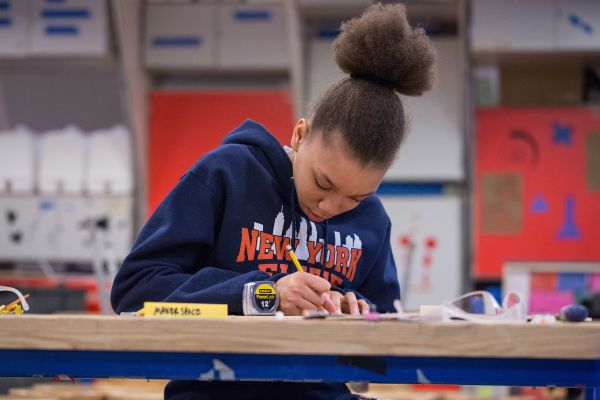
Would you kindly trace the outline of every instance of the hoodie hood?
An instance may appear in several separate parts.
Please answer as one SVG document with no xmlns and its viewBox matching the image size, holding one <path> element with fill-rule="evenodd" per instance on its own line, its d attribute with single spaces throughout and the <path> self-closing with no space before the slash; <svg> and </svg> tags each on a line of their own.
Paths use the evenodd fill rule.
<svg viewBox="0 0 600 400">
<path fill-rule="evenodd" d="M 244 121 L 241 125 L 224 138 L 222 145 L 237 145 L 248 146 L 256 157 L 257 161 L 276 179 L 278 189 L 288 194 L 292 189 L 293 185 L 290 179 L 293 175 L 293 169 L 291 161 L 282 146 L 276 138 L 268 132 L 266 128 L 258 123 L 248 119 Z"/>
</svg>

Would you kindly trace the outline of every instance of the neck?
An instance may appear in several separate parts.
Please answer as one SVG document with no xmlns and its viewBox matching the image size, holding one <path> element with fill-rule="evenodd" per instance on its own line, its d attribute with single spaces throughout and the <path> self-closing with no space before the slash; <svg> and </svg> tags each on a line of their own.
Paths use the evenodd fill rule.
<svg viewBox="0 0 600 400">
<path fill-rule="evenodd" d="M 293 165 L 296 154 L 295 150 L 290 150 L 292 151 L 287 152 L 287 154 L 290 159 Z"/>
</svg>

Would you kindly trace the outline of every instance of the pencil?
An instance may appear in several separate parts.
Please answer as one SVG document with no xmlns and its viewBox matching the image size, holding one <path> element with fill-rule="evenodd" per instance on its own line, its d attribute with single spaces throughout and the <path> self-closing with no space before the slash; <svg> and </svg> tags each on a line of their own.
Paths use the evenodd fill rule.
<svg viewBox="0 0 600 400">
<path fill-rule="evenodd" d="M 16 300 L 7 305 L 6 304 L 6 308 L 8 308 L 20 303 L 21 301 L 20 297 L 19 299 Z M 25 300 L 26 299 L 30 297 L 30 296 L 31 295 L 27 294 L 23 296 Z"/>
<path fill-rule="evenodd" d="M 292 261 L 298 272 L 304 272 L 291 246 L 291 245 L 288 244 L 286 247 L 287 250 L 292 260 Z"/>
</svg>

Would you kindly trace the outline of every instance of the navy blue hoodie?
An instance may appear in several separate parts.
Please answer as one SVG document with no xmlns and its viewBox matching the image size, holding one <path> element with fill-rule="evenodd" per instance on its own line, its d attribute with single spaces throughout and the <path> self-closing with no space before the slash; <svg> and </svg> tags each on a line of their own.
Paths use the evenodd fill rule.
<svg viewBox="0 0 600 400">
<path fill-rule="evenodd" d="M 280 143 L 261 125 L 248 120 L 224 138 L 223 144 L 196 162 L 163 201 L 145 225 L 115 279 L 111 295 L 112 306 L 117 313 L 141 309 L 145 301 L 227 303 L 230 314 L 242 314 L 242 291 L 245 283 L 262 280 L 276 280 L 295 270 L 285 250 L 286 244 L 293 244 L 300 262 L 307 271 L 327 279 L 335 290 L 342 292 L 353 291 L 357 296 L 376 306 L 379 312 L 393 312 L 392 302 L 400 296 L 396 270 L 390 246 L 390 221 L 377 196 L 369 197 L 352 210 L 320 223 L 313 222 L 303 214 L 296 200 L 291 161 Z M 333 398 L 332 393 L 347 394 L 344 385 L 307 384 L 302 385 L 308 397 L 302 397 L 295 384 L 293 391 L 302 398 Z M 168 397 L 176 399 L 207 398 L 198 396 L 197 390 L 207 386 L 197 382 L 171 382 L 167 390 Z M 270 384 L 258 383 L 264 390 L 259 397 L 264 400 Z"/>
</svg>

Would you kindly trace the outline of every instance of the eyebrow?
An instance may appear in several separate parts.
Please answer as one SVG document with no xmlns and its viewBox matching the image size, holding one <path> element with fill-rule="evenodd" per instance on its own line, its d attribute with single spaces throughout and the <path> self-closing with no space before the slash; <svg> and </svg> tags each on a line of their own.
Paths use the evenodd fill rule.
<svg viewBox="0 0 600 400">
<path fill-rule="evenodd" d="M 333 189 L 337 189 L 337 187 L 336 186 L 326 174 L 319 170 L 316 170 L 316 171 L 320 177 L 324 179 Z M 371 192 L 367 194 L 353 195 L 347 197 L 354 198 L 367 197 L 375 193 L 376 192 Z"/>
</svg>

